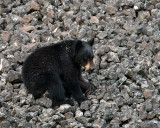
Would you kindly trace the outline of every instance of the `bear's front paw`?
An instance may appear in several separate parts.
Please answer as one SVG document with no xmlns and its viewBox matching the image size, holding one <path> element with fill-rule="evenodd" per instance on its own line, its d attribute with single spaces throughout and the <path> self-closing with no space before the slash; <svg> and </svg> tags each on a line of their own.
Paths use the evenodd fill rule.
<svg viewBox="0 0 160 128">
<path fill-rule="evenodd" d="M 66 102 L 66 104 L 68 104 L 72 106 L 74 105 L 74 101 L 71 99 L 67 99 Z"/>
<path fill-rule="evenodd" d="M 59 101 L 52 101 L 52 107 L 59 106 L 63 104 L 68 104 L 72 106 L 74 105 L 74 101 L 71 99 L 65 99 L 67 100 Z"/>
<path fill-rule="evenodd" d="M 97 88 L 96 86 L 92 85 L 90 85 L 90 86 L 86 92 L 85 93 L 86 96 L 93 94 L 94 92 Z"/>
<path fill-rule="evenodd" d="M 79 106 L 80 106 L 82 102 L 86 100 L 87 98 L 83 96 L 83 97 L 77 100 Z"/>
</svg>

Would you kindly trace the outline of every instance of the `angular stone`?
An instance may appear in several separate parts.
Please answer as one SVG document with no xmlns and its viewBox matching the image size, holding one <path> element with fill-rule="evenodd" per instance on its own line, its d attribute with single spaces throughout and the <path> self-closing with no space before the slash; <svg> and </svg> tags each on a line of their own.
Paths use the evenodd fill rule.
<svg viewBox="0 0 160 128">
<path fill-rule="evenodd" d="M 1 56 L 0 54 L 0 71 L 4 72 L 8 71 L 10 66 L 10 62 L 6 59 L 2 57 Z"/>
<path fill-rule="evenodd" d="M 1 93 L 2 96 L 5 102 L 10 101 L 12 98 L 12 94 L 11 93 L 6 91 L 7 90 L 3 90 Z"/>
<path fill-rule="evenodd" d="M 84 114 L 85 117 L 91 117 L 91 112 L 90 111 L 86 111 Z"/>
<path fill-rule="evenodd" d="M 105 55 L 105 53 L 109 52 L 109 47 L 106 45 L 102 45 L 96 50 L 96 54 L 99 56 L 101 56 Z"/>
<path fill-rule="evenodd" d="M 160 32 L 158 31 L 154 33 L 153 34 L 153 40 L 156 42 L 160 42 Z"/>
<path fill-rule="evenodd" d="M 18 51 L 18 53 L 17 51 L 14 55 L 15 60 L 20 63 L 24 62 L 28 55 L 29 54 L 25 54 Z"/>
<path fill-rule="evenodd" d="M 27 32 L 35 29 L 35 27 L 33 26 L 27 25 L 23 27 L 20 27 L 19 30 L 22 31 L 26 31 Z"/>
<path fill-rule="evenodd" d="M 143 29 L 143 33 L 149 36 L 151 36 L 153 33 L 153 29 L 154 31 L 153 27 L 147 26 L 147 27 Z"/>
<path fill-rule="evenodd" d="M 83 116 L 83 112 L 79 110 L 77 110 L 75 114 L 76 114 L 75 117 L 82 117 Z"/>
<path fill-rule="evenodd" d="M 53 115 L 54 111 L 54 110 L 50 108 L 46 109 L 44 108 L 42 111 L 42 112 L 45 118 L 46 117 L 51 117 Z"/>
<path fill-rule="evenodd" d="M 83 110 L 88 110 L 89 108 L 88 101 L 83 101 L 85 102 L 82 102 L 80 107 L 82 111 Z"/>
<path fill-rule="evenodd" d="M 160 52 L 158 52 L 154 57 L 155 62 L 156 61 L 160 61 Z"/>
<path fill-rule="evenodd" d="M 144 94 L 145 99 L 153 98 L 152 97 L 153 90 L 148 89 L 144 89 L 143 96 Z"/>
<path fill-rule="evenodd" d="M 145 111 L 139 111 L 139 117 L 141 120 L 145 120 L 147 117 L 147 112 Z"/>
<path fill-rule="evenodd" d="M 144 3 L 142 2 L 138 2 L 134 4 L 134 8 L 135 10 L 139 10 L 144 8 Z"/>
<path fill-rule="evenodd" d="M 68 15 L 73 15 L 74 13 L 74 11 L 69 11 L 65 13 Z"/>
<path fill-rule="evenodd" d="M 35 43 L 32 43 L 22 46 L 22 51 L 27 52 L 31 51 L 32 48 L 33 50 L 37 48 L 36 46 L 38 45 Z"/>
<path fill-rule="evenodd" d="M 122 112 L 120 116 L 121 116 L 120 120 L 122 121 L 126 121 L 132 118 L 132 111 L 133 113 L 132 109 L 127 106 L 123 106 L 121 109 Z"/>
<path fill-rule="evenodd" d="M 147 81 L 145 80 L 146 81 L 142 81 L 140 82 L 141 88 L 145 88 L 149 87 L 149 85 Z"/>
<path fill-rule="evenodd" d="M 47 108 L 50 108 L 52 105 L 52 101 L 48 98 L 43 97 L 41 98 L 36 100 L 36 103 Z"/>
<path fill-rule="evenodd" d="M 147 119 L 151 120 L 152 119 L 156 116 L 156 113 L 153 111 L 149 112 L 147 115 Z"/>
<path fill-rule="evenodd" d="M 92 16 L 90 20 L 90 24 L 91 23 L 99 24 L 99 20 L 96 16 Z"/>
<path fill-rule="evenodd" d="M 158 53 L 160 50 L 160 42 L 155 42 L 153 48 L 154 53 Z"/>
<path fill-rule="evenodd" d="M 131 18 L 136 17 L 136 13 L 135 13 L 134 9 L 125 9 L 127 10 L 123 10 L 123 13 L 128 16 L 132 16 L 133 17 Z"/>
<path fill-rule="evenodd" d="M 20 73 L 16 72 L 17 71 L 10 70 L 8 73 L 6 80 L 6 81 L 11 82 L 17 82 L 22 81 L 21 78 Z"/>
<path fill-rule="evenodd" d="M 1 35 L 2 40 L 5 41 L 9 41 L 10 37 L 10 33 L 7 31 L 3 31 L 3 33 Z"/>
<path fill-rule="evenodd" d="M 28 13 L 31 9 L 36 11 L 40 10 L 40 5 L 34 1 L 29 1 L 26 5 L 26 9 Z"/>
<path fill-rule="evenodd" d="M 150 128 L 149 124 L 146 122 L 141 122 L 140 127 L 143 128 Z"/>
<path fill-rule="evenodd" d="M 87 124 L 87 122 L 86 117 L 78 117 L 75 119 L 79 122 L 83 124 Z"/>
<path fill-rule="evenodd" d="M 0 124 L 0 127 L 3 128 L 7 128 L 11 127 L 11 125 L 9 121 L 5 120 L 4 121 L 2 120 Z"/>
<path fill-rule="evenodd" d="M 62 113 L 65 113 L 71 110 L 71 105 L 67 104 L 63 104 L 65 105 L 61 105 L 57 110 Z"/>
<path fill-rule="evenodd" d="M 112 62 L 119 62 L 120 61 L 117 53 L 111 52 L 110 52 L 106 55 L 108 56 L 107 61 Z"/>
<path fill-rule="evenodd" d="M 20 15 L 24 15 L 26 12 L 25 8 L 23 7 L 25 6 L 19 6 L 17 7 L 12 9 L 12 13 L 15 14 Z"/>
<path fill-rule="evenodd" d="M 29 23 L 33 18 L 33 16 L 31 15 L 25 15 L 21 21 L 23 23 Z"/>
<path fill-rule="evenodd" d="M 111 15 L 116 14 L 117 10 L 118 10 L 116 6 L 110 4 L 105 6 L 107 7 L 105 9 L 107 13 Z"/>
<path fill-rule="evenodd" d="M 108 33 L 104 31 L 102 32 L 100 32 L 97 36 L 98 38 L 102 40 L 103 39 L 106 37 L 107 37 Z"/>
<path fill-rule="evenodd" d="M 74 116 L 72 112 L 69 112 L 65 113 L 65 116 L 66 120 L 73 118 L 73 116 Z"/>
<path fill-rule="evenodd" d="M 47 9 L 48 15 L 49 18 L 54 18 L 55 14 L 53 10 L 53 8 L 50 4 L 50 7 L 49 5 Z"/>
<path fill-rule="evenodd" d="M 139 18 L 142 20 L 147 19 L 151 16 L 150 15 L 149 11 L 142 11 L 138 12 Z"/>
<path fill-rule="evenodd" d="M 52 117 L 54 121 L 58 121 L 62 118 L 58 115 L 53 115 Z"/>
</svg>

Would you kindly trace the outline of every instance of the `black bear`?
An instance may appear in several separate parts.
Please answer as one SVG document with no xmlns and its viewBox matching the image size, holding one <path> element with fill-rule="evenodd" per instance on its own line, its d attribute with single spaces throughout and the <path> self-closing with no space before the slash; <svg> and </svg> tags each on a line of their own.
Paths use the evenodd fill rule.
<svg viewBox="0 0 160 128">
<path fill-rule="evenodd" d="M 47 90 L 49 94 L 49 96 L 52 100 L 52 105 L 54 106 L 64 104 L 68 104 L 73 105 L 73 100 L 69 97 L 73 96 L 73 98 L 80 104 L 83 100 L 84 102 L 85 98 L 84 94 L 88 92 L 88 90 L 93 91 L 94 86 L 93 88 L 89 83 L 84 82 L 81 77 L 81 69 L 82 67 L 86 67 L 88 69 L 93 67 L 93 59 L 94 55 L 92 50 L 92 46 L 94 42 L 94 39 L 90 40 L 91 41 L 86 42 L 78 40 L 65 40 L 47 47 L 43 47 L 38 49 L 30 55 L 28 57 L 25 61 L 23 65 L 22 73 L 23 81 L 29 93 L 30 93 L 36 98 L 37 98 L 41 97 Z"/>
</svg>

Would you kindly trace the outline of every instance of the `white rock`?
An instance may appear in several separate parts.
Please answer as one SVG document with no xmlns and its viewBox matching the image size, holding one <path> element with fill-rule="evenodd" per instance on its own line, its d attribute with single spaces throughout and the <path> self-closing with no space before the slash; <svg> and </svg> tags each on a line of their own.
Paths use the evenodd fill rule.
<svg viewBox="0 0 160 128">
<path fill-rule="evenodd" d="M 148 88 L 149 86 L 149 85 L 147 81 L 143 81 L 141 84 L 141 88 Z"/>
<path fill-rule="evenodd" d="M 60 105 L 60 107 L 58 109 L 59 112 L 64 113 L 70 110 L 71 109 L 71 105 L 67 104 L 62 104 L 64 105 Z"/>
<path fill-rule="evenodd" d="M 138 6 L 134 6 L 134 9 L 137 10 L 138 10 Z"/>
<path fill-rule="evenodd" d="M 83 116 L 83 112 L 82 112 L 79 110 L 77 110 L 76 113 L 76 117 L 82 117 Z"/>
<path fill-rule="evenodd" d="M 58 120 L 62 118 L 58 115 L 53 115 L 52 118 L 53 116 L 53 120 Z"/>
<path fill-rule="evenodd" d="M 3 59 L 1 59 L 0 64 L 0 70 L 1 72 L 2 68 Z"/>
<path fill-rule="evenodd" d="M 45 117 L 52 116 L 53 112 L 54 112 L 53 109 L 50 108 L 46 109 L 44 108 L 42 111 L 42 112 Z"/>
</svg>

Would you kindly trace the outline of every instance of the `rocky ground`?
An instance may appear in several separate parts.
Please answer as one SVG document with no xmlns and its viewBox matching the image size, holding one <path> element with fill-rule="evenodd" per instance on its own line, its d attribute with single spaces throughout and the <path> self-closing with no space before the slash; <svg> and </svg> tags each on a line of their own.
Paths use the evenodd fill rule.
<svg viewBox="0 0 160 128">
<path fill-rule="evenodd" d="M 0 128 L 160 128 L 160 0 L 0 0 Z M 94 94 L 88 96 L 88 100 L 82 103 L 80 107 L 76 106 L 63 105 L 58 108 L 51 108 L 51 100 L 45 97 L 35 100 L 31 94 L 28 94 L 22 81 L 21 75 L 22 65 L 25 58 L 37 48 L 55 43 L 60 40 L 69 39 L 77 39 L 88 40 L 95 37 L 94 51 L 95 55 L 94 60 L 96 67 L 92 72 L 84 72 L 83 77 L 98 87 Z"/>
</svg>

